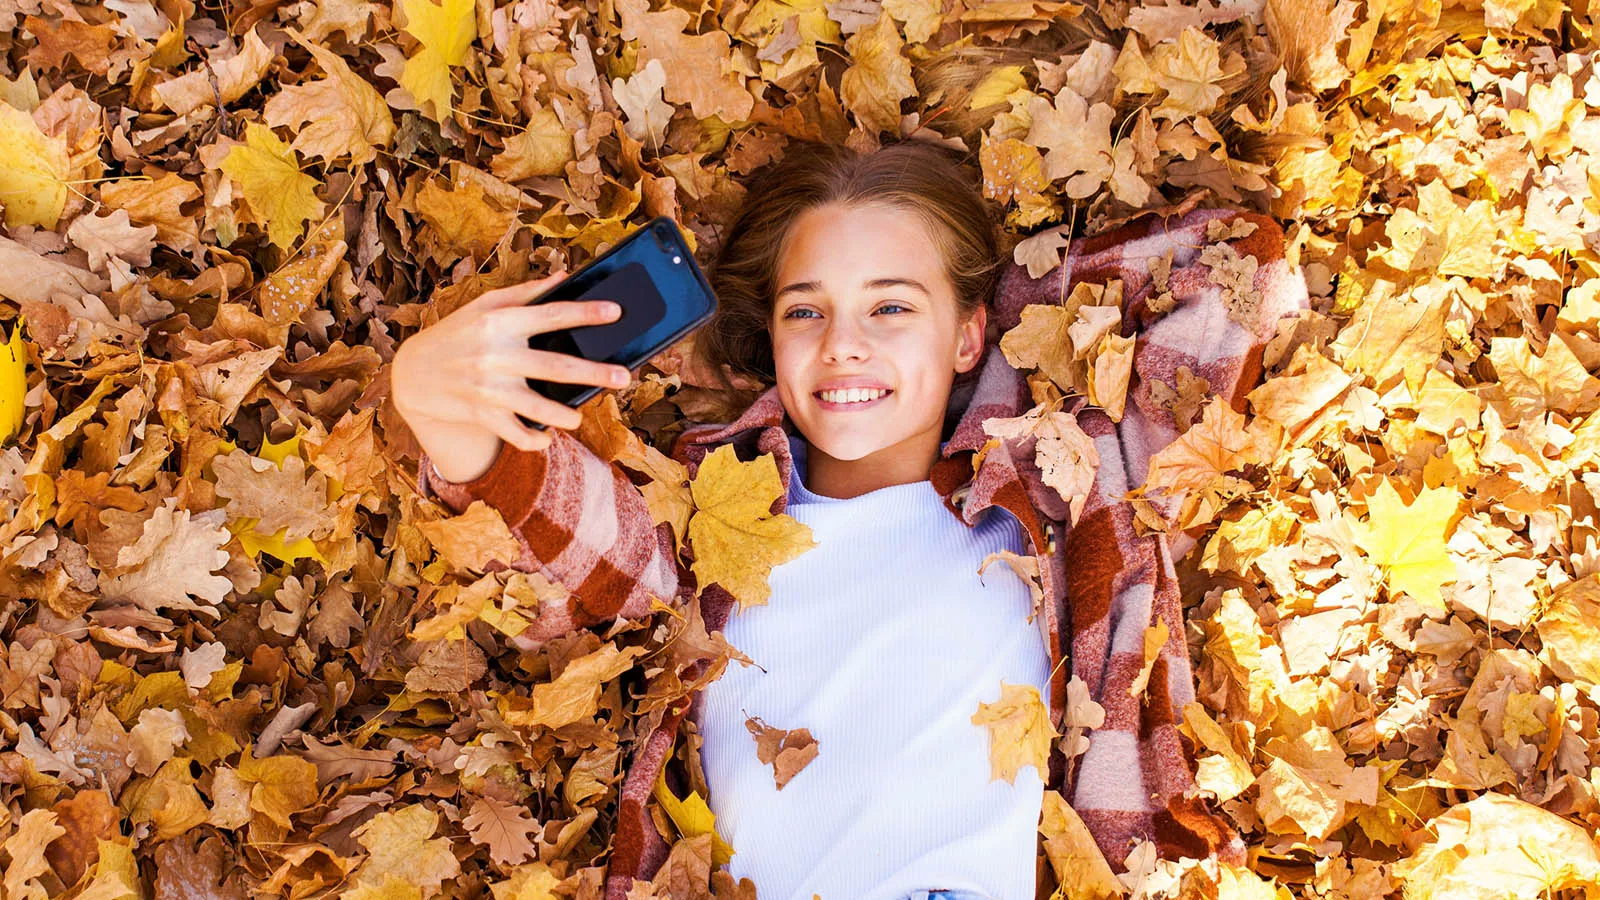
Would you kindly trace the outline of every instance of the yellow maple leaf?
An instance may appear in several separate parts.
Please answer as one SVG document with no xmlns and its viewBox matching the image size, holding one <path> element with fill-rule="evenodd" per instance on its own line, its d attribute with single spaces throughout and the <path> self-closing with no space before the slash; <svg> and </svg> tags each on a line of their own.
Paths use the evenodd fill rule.
<svg viewBox="0 0 1600 900">
<path fill-rule="evenodd" d="M 769 570 L 818 545 L 809 527 L 786 514 L 770 515 L 770 508 L 783 489 L 772 454 L 764 454 L 747 463 L 739 461 L 730 443 L 718 447 L 703 460 L 690 487 L 696 510 L 688 525 L 688 535 L 695 554 L 692 569 L 697 579 L 697 596 L 711 583 L 719 584 L 739 601 L 740 609 L 766 604 L 770 596 Z"/>
<path fill-rule="evenodd" d="M 24 399 L 26 391 L 26 354 L 22 336 L 22 327 L 25 317 L 19 317 L 13 325 L 11 337 L 5 345 L 0 345 L 0 444 L 20 430 L 24 416 Z"/>
<path fill-rule="evenodd" d="M 395 123 L 381 94 L 359 75 L 353 72 L 340 56 L 321 46 L 305 40 L 292 28 L 288 33 L 315 58 L 327 77 L 323 79 L 286 87 L 267 101 L 263 109 L 268 123 L 273 126 L 289 126 L 298 130 L 292 146 L 298 152 L 330 160 L 348 154 L 352 167 L 371 161 L 379 148 L 387 147 L 396 132 Z"/>
<path fill-rule="evenodd" d="M 294 151 L 267 127 L 258 123 L 249 123 L 245 144 L 233 147 L 220 165 L 221 169 L 240 184 L 244 197 L 254 211 L 267 221 L 269 241 L 286 250 L 303 231 L 302 223 L 322 212 L 323 204 L 315 194 L 317 179 L 300 171 Z"/>
<path fill-rule="evenodd" d="M 1600 854 L 1592 837 L 1583 827 L 1552 812 L 1507 795 L 1490 792 L 1455 807 L 1428 822 L 1427 835 L 1431 838 L 1411 855 L 1396 862 L 1394 872 L 1405 888 L 1406 896 L 1446 898 L 1552 897 L 1570 889 L 1589 897 L 1600 884 Z"/>
<path fill-rule="evenodd" d="M 65 138 L 45 136 L 29 113 L 0 101 L 0 204 L 4 205 L 6 226 L 13 228 L 22 225 L 37 225 L 47 229 L 54 229 L 65 204 L 67 193 L 65 184 L 70 172 L 68 148 Z"/>
<path fill-rule="evenodd" d="M 735 851 L 715 830 L 715 815 L 697 791 L 691 791 L 688 796 L 679 800 L 665 783 L 665 765 L 659 771 L 653 790 L 653 795 L 683 836 L 691 838 L 711 834 L 713 843 L 712 862 L 714 867 L 719 867 L 730 861 Z"/>
<path fill-rule="evenodd" d="M 874 133 L 885 131 L 896 132 L 900 126 L 900 100 L 918 93 L 911 76 L 911 61 L 903 52 L 904 45 L 892 16 L 879 16 L 873 24 L 859 30 L 846 41 L 846 48 L 854 63 L 841 76 L 840 95 L 846 106 L 855 113 L 860 126 Z"/>
<path fill-rule="evenodd" d="M 1037 687 L 1002 682 L 1000 699 L 992 703 L 980 703 L 978 710 L 971 718 L 971 724 L 988 726 L 990 739 L 991 781 L 1003 778 L 1012 783 L 1022 766 L 1033 765 L 1041 776 L 1047 773 L 1051 743 L 1058 735 L 1050 721 L 1048 712 Z"/>
<path fill-rule="evenodd" d="M 999 346 L 1008 363 L 1017 369 L 1036 368 L 1063 390 L 1071 390 L 1077 385 L 1073 369 L 1072 343 L 1067 331 L 1076 318 L 1066 308 L 1050 304 L 1027 304 L 1022 308 L 1018 324 L 1003 334 Z"/>
<path fill-rule="evenodd" d="M 426 0 L 401 0 L 406 19 L 404 30 L 421 42 L 422 49 L 407 60 L 399 79 L 400 85 L 411 94 L 424 114 L 439 121 L 451 111 L 451 87 L 449 66 L 464 64 L 468 49 L 477 35 L 474 0 L 442 0 L 441 4 Z"/>
<path fill-rule="evenodd" d="M 1236 72 L 1237 68 L 1225 69 L 1221 61 L 1220 46 L 1216 40 L 1194 26 L 1184 28 L 1177 42 L 1161 44 L 1155 48 L 1150 66 L 1155 82 L 1168 93 L 1156 113 L 1156 117 L 1180 118 L 1209 115 L 1225 91 L 1220 82 Z"/>
<path fill-rule="evenodd" d="M 1383 569 L 1391 590 L 1402 591 L 1425 605 L 1443 611 L 1445 607 L 1438 591 L 1441 585 L 1457 578 L 1455 567 L 1446 546 L 1460 503 L 1460 492 L 1450 487 L 1424 488 L 1409 506 L 1405 505 L 1387 477 L 1368 500 L 1369 518 L 1354 528 L 1357 541 L 1373 561 Z"/>
</svg>

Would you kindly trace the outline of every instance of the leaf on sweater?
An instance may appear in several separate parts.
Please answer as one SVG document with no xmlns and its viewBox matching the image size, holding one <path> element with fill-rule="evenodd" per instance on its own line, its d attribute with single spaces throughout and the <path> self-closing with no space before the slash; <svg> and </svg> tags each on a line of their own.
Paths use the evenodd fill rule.
<svg viewBox="0 0 1600 900">
<path fill-rule="evenodd" d="M 990 564 L 998 560 L 1004 562 L 1017 577 L 1026 584 L 1030 592 L 1032 603 L 1029 619 L 1030 623 L 1038 613 L 1044 601 L 1044 595 L 1039 580 L 1039 558 L 1035 556 L 1018 554 L 1008 550 L 1002 550 L 986 555 L 977 569 L 980 579 Z"/>
<path fill-rule="evenodd" d="M 1002 681 L 1000 698 L 992 703 L 979 702 L 978 710 L 971 718 L 972 724 L 988 727 L 990 741 L 991 781 L 1003 779 L 1014 784 L 1015 776 L 1022 766 L 1033 765 L 1042 776 L 1047 773 L 1051 742 L 1057 735 L 1038 689 L 1031 685 L 1010 684 Z"/>
<path fill-rule="evenodd" d="M 688 536 L 695 555 L 692 567 L 697 580 L 697 598 L 708 584 L 719 584 L 738 600 L 740 610 L 767 603 L 771 593 L 768 578 L 771 568 L 817 546 L 809 527 L 785 514 L 771 515 L 770 508 L 783 491 L 774 456 L 764 453 L 750 462 L 739 462 L 733 446 L 725 444 L 710 452 L 701 463 L 690 486 L 696 509 L 688 525 Z"/>
<path fill-rule="evenodd" d="M 776 788 L 781 791 L 787 783 L 818 755 L 819 746 L 807 728 L 784 730 L 766 724 L 760 717 L 751 716 L 744 723 L 756 740 L 758 758 L 762 763 L 773 765 Z"/>
<path fill-rule="evenodd" d="M 497 561 L 508 565 L 521 556 L 521 545 L 506 524 L 499 511 L 482 500 L 475 500 L 463 514 L 437 521 L 418 523 L 417 528 L 452 570 L 482 573 L 489 563 Z"/>
</svg>

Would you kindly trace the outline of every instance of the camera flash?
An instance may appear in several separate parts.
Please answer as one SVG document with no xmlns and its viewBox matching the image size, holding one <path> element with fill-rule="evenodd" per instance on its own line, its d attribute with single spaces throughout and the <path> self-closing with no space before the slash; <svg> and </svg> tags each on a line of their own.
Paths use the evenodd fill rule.
<svg viewBox="0 0 1600 900">
<path fill-rule="evenodd" d="M 672 261 L 675 265 L 681 262 L 681 256 L 676 255 L 672 257 Z"/>
</svg>

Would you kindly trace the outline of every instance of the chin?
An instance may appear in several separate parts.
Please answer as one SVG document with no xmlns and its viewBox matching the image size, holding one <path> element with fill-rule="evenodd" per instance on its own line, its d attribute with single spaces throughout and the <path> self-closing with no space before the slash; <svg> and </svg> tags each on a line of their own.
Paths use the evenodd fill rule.
<svg viewBox="0 0 1600 900">
<path fill-rule="evenodd" d="M 880 435 L 867 439 L 859 436 L 834 434 L 812 436 L 815 432 L 804 432 L 809 444 L 834 459 L 845 461 L 861 459 L 895 444 L 899 439 L 887 439 Z"/>
</svg>

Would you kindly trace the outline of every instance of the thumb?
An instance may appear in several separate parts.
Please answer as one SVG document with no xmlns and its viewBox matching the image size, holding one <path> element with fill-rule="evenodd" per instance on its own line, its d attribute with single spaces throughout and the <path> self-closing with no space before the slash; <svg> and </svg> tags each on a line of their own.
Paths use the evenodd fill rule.
<svg viewBox="0 0 1600 900">
<path fill-rule="evenodd" d="M 556 270 L 542 278 L 527 281 L 487 291 L 471 301 L 470 305 L 480 308 L 489 309 L 524 305 L 538 296 L 550 287 L 567 277 L 569 273 L 564 270 Z"/>
</svg>

